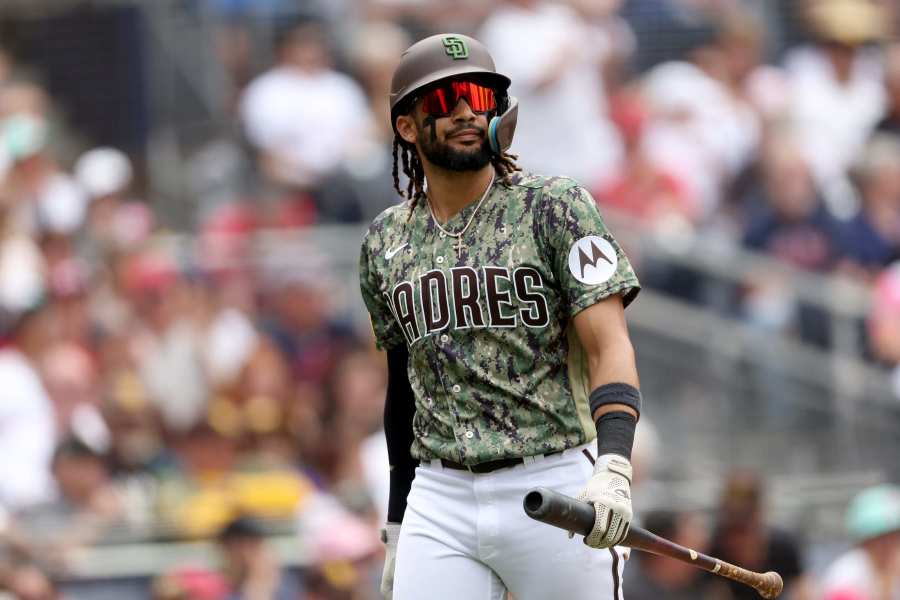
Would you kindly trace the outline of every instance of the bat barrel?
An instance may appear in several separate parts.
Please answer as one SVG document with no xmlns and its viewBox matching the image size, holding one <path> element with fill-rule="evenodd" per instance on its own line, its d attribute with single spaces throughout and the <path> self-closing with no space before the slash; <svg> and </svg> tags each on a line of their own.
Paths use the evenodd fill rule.
<svg viewBox="0 0 900 600">
<path fill-rule="evenodd" d="M 527 493 L 523 501 L 523 507 L 527 515 L 536 520 L 570 531 L 587 536 L 592 529 L 595 521 L 595 510 L 592 505 L 585 502 L 579 502 L 544 487 L 537 487 Z"/>
<path fill-rule="evenodd" d="M 783 589 L 783 581 L 781 577 L 777 572 L 771 571 L 763 574 L 763 579 L 760 585 L 754 586 L 760 595 L 767 600 L 777 598 L 781 593 Z"/>
<path fill-rule="evenodd" d="M 778 597 L 781 593 L 783 589 L 783 581 L 781 577 L 778 573 L 771 571 L 764 573 L 759 573 L 748 570 L 726 562 L 717 560 L 717 568 L 712 572 L 747 585 L 753 588 L 765 599 L 770 600 Z"/>
</svg>

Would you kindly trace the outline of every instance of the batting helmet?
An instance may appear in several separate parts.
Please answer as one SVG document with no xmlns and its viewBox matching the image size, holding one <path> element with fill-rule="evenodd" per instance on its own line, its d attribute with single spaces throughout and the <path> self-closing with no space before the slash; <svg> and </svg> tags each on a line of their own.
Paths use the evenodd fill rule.
<svg viewBox="0 0 900 600">
<path fill-rule="evenodd" d="M 414 44 L 404 52 L 392 78 L 390 100 L 392 126 L 396 129 L 396 120 L 399 115 L 409 110 L 409 101 L 414 99 L 417 91 L 442 80 L 467 75 L 481 77 L 497 91 L 498 115 L 490 120 L 488 135 L 492 149 L 498 154 L 507 149 L 512 141 L 517 115 L 517 103 L 515 98 L 510 98 L 506 92 L 511 82 L 508 77 L 497 72 L 493 59 L 485 46 L 480 42 L 466 35 L 445 33 L 431 36 Z"/>
</svg>

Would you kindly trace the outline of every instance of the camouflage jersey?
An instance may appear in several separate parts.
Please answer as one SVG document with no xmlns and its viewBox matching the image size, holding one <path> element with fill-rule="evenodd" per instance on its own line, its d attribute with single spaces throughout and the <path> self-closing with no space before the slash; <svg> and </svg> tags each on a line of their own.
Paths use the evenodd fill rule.
<svg viewBox="0 0 900 600">
<path fill-rule="evenodd" d="M 571 322 L 578 312 L 611 295 L 621 294 L 626 305 L 636 296 L 640 285 L 624 253 L 607 229 L 591 195 L 571 179 L 515 173 L 509 186 L 497 181 L 464 236 L 459 258 L 454 239 L 437 230 L 425 201 L 411 210 L 408 203 L 391 207 L 375 219 L 363 241 L 360 263 L 361 291 L 371 317 L 377 345 L 384 349 L 405 343 L 409 350 L 408 376 L 415 398 L 413 457 L 424 460 L 442 458 L 468 465 L 504 458 L 543 454 L 582 444 L 597 437 L 587 401 L 590 392 L 586 357 Z M 442 226 L 449 232 L 461 231 L 478 203 L 473 202 Z"/>
</svg>

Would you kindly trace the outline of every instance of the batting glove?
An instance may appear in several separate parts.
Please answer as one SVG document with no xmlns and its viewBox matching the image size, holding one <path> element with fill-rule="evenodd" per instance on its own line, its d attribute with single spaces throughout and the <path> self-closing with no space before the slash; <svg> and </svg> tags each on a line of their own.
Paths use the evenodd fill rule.
<svg viewBox="0 0 900 600">
<path fill-rule="evenodd" d="M 581 493 L 577 496 L 578 500 L 589 502 L 595 507 L 596 515 L 593 529 L 584 539 L 585 544 L 594 548 L 608 548 L 619 544 L 627 534 L 633 515 L 630 488 L 632 476 L 632 467 L 629 460 L 616 454 L 605 454 L 597 458 L 594 465 L 594 473 Z"/>
<path fill-rule="evenodd" d="M 385 558 L 380 590 L 382 595 L 385 600 L 392 600 L 393 592 L 394 572 L 395 568 L 397 547 L 401 527 L 400 523 L 387 522 L 381 532 L 381 537 L 382 541 L 385 545 Z"/>
</svg>

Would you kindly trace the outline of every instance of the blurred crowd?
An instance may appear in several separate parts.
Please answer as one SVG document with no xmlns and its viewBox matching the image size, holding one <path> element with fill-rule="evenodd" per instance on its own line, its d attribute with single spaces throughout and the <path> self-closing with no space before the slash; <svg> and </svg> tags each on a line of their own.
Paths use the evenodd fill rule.
<svg viewBox="0 0 900 600">
<path fill-rule="evenodd" d="M 852 498 L 843 519 L 851 546 L 817 573 L 808 567 L 809 555 L 797 534 L 769 525 L 766 490 L 758 473 L 743 469 L 735 469 L 724 479 L 714 519 L 710 520 L 700 513 L 691 511 L 657 510 L 649 511 L 640 516 L 642 526 L 665 538 L 697 551 L 759 573 L 774 571 L 781 575 L 784 583 L 783 597 L 795 600 L 893 600 L 900 592 L 900 486 L 883 484 L 864 489 Z M 730 600 L 751 600 L 760 596 L 756 590 L 746 585 L 708 574 L 692 565 L 646 553 L 634 552 L 623 585 L 630 600 Z"/>
<path fill-rule="evenodd" d="M 0 457 L 0 585 L 18 599 L 62 598 L 55 582 L 78 570 L 86 547 L 134 541 L 213 540 L 221 553 L 221 569 L 186 564 L 152 581 L 154 598 L 375 598 L 381 550 L 375 532 L 385 516 L 387 460 L 380 430 L 386 371 L 365 323 L 348 311 L 322 249 L 305 245 L 285 260 L 264 260 L 257 233 L 292 241 L 316 224 L 363 224 L 395 202 L 387 90 L 400 53 L 414 40 L 443 30 L 470 33 L 487 44 L 521 104 L 514 150 L 525 169 L 574 177 L 590 189 L 602 209 L 664 239 L 715 238 L 814 273 L 844 275 L 873 290 L 873 307 L 865 322 L 864 355 L 890 368 L 900 364 L 900 211 L 900 51 L 895 4 L 873 0 L 813 0 L 781 3 L 732 0 L 501 0 L 497 2 L 385 0 L 308 2 L 197 0 L 217 21 L 215 53 L 230 85 L 222 90 L 231 124 L 183 163 L 195 213 L 174 233 L 158 212 L 141 154 L 85 143 L 25 58 L 0 50 Z M 780 570 L 794 599 L 816 598 L 827 590 L 806 573 L 801 540 L 767 527 L 762 483 L 750 473 L 737 473 L 727 481 L 713 525 L 701 515 L 652 511 L 642 518 L 652 531 L 750 568 Z M 897 587 L 900 512 L 894 488 L 877 488 L 850 507 L 848 539 L 855 542 L 825 600 L 887 600 Z M 783 280 L 763 274 L 732 289 L 726 310 L 757 325 L 828 347 L 828 320 L 819 307 L 796 302 Z M 749 598 L 747 591 L 673 562 L 644 555 L 632 561 L 628 598 Z M 711 302 L 701 274 L 658 266 L 634 257 L 645 285 L 700 303 Z M 296 553 L 310 557 L 302 570 L 281 568 L 270 538 L 295 538 Z M 255 24 L 271 23 L 270 63 L 259 67 Z M 876 593 L 855 582 L 876 579 L 884 588 Z"/>
<path fill-rule="evenodd" d="M 158 582 L 160 598 L 199 598 L 174 586 L 207 585 L 226 594 L 201 597 L 266 598 L 327 597 L 341 598 L 369 586 L 368 572 L 380 550 L 376 525 L 383 520 L 381 487 L 388 470 L 380 432 L 385 382 L 383 360 L 345 314 L 336 313 L 328 276 L 305 255 L 287 265 L 259 265 L 251 259 L 251 237 L 262 217 L 249 206 L 221 206 L 191 239 L 180 241 L 158 223 L 152 204 L 138 195 L 133 161 L 119 149 L 100 147 L 86 150 L 67 166 L 56 155 L 52 99 L 36 83 L 15 79 L 16 65 L 5 55 L 9 78 L 0 85 L 0 156 L 0 456 L 0 539 L 3 549 L 0 583 L 18 598 L 53 598 L 48 576 L 65 577 L 82 567 L 85 547 L 134 541 L 220 540 L 228 576 L 188 570 Z M 303 534 L 293 553 L 314 557 L 304 581 L 282 580 L 277 562 L 261 541 L 266 535 L 292 535 Z"/>
<path fill-rule="evenodd" d="M 590 189 L 605 213 L 673 247 L 701 239 L 759 253 L 801 270 L 822 275 L 839 274 L 874 292 L 871 305 L 859 308 L 857 338 L 841 350 L 892 369 L 900 363 L 900 277 L 895 265 L 900 247 L 900 51 L 896 3 L 879 0 L 799 0 L 792 2 L 752 2 L 740 0 L 504 0 L 493 3 L 459 2 L 450 11 L 440 2 L 374 1 L 334 5 L 306 25 L 279 32 L 273 67 L 251 77 L 248 55 L 227 53 L 236 86 L 233 105 L 243 147 L 255 167 L 252 187 L 257 205 L 265 204 L 270 222 L 366 222 L 396 200 L 391 190 L 390 128 L 386 93 L 399 52 L 421 36 L 442 30 L 468 32 L 486 43 L 521 104 L 514 149 L 523 168 L 574 177 Z M 699 269 L 653 264 L 631 248 L 645 284 L 827 349 L 834 344 L 828 300 L 810 304 L 784 276 L 762 267 L 724 290 Z M 237 24 L 223 30 L 224 45 L 234 49 L 247 33 Z M 215 206 L 223 198 L 218 187 L 203 200 L 201 206 Z"/>
</svg>

